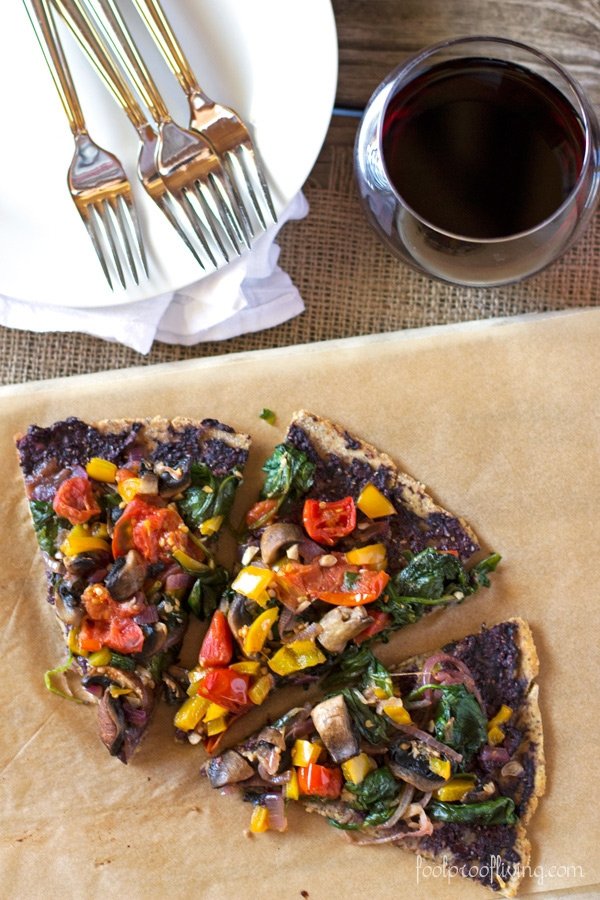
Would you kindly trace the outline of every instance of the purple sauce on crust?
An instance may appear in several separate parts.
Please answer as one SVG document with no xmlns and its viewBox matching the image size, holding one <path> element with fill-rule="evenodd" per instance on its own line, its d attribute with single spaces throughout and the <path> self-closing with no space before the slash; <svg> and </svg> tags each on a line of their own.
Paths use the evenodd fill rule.
<svg viewBox="0 0 600 900">
<path fill-rule="evenodd" d="M 448 823 L 438 823 L 434 828 L 433 833 L 420 839 L 419 847 L 420 851 L 438 856 L 448 855 L 450 864 L 462 869 L 461 874 L 480 882 L 495 890 L 499 890 L 500 886 L 495 877 L 495 873 L 507 881 L 514 869 L 522 860 L 515 847 L 516 833 L 515 827 L 503 825 L 487 826 L 473 824 L 466 827 L 460 824 Z"/>
<path fill-rule="evenodd" d="M 386 465 L 375 469 L 365 460 L 355 459 L 348 463 L 332 452 L 321 458 L 303 428 L 292 424 L 285 441 L 297 449 L 302 450 L 315 465 L 314 482 L 307 496 L 328 501 L 340 499 L 347 496 L 357 497 L 367 484 L 372 483 L 394 504 L 398 514 L 389 518 L 391 533 L 389 537 L 382 539 L 388 550 L 389 570 L 392 574 L 404 565 L 403 553 L 407 550 L 415 554 L 430 546 L 445 550 L 457 550 L 462 560 L 467 560 L 480 548 L 472 540 L 457 518 L 442 511 L 432 513 L 424 519 L 409 508 L 403 495 L 404 488 L 400 486 L 390 490 L 388 483 L 395 475 Z M 355 450 L 361 444 L 345 432 L 346 446 Z"/>
<path fill-rule="evenodd" d="M 29 478 L 51 463 L 60 469 L 84 463 L 94 456 L 100 456 L 115 463 L 126 458 L 131 447 L 135 444 L 142 423 L 135 422 L 118 434 L 104 434 L 74 416 L 45 428 L 31 424 L 26 434 L 17 441 L 17 448 L 24 477 Z"/>
</svg>

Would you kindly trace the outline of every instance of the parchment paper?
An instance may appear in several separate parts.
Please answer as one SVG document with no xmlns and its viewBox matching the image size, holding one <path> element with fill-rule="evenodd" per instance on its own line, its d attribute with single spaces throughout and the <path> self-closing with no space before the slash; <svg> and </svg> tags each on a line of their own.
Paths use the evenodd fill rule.
<svg viewBox="0 0 600 900">
<path fill-rule="evenodd" d="M 523 320 L 507 320 L 358 339 L 32 384 L 0 391 L 0 439 L 5 478 L 0 521 L 3 560 L 0 577 L 1 626 L 0 894 L 12 898 L 205 898 L 219 900 L 306 898 L 484 898 L 488 891 L 461 878 L 448 883 L 444 872 L 418 870 L 415 857 L 395 847 L 354 848 L 321 818 L 290 808 L 288 833 L 245 836 L 251 809 L 234 798 L 220 796 L 198 777 L 203 751 L 172 741 L 170 708 L 161 707 L 137 756 L 128 768 L 110 758 L 97 739 L 95 710 L 56 698 L 44 689 L 43 672 L 64 659 L 59 632 L 49 607 L 13 447 L 13 433 L 73 414 L 89 419 L 160 414 L 216 417 L 255 436 L 249 473 L 236 510 L 254 493 L 260 462 L 282 436 L 288 415 L 299 406 L 333 418 L 389 453 L 412 474 L 426 483 L 444 506 L 467 517 L 487 545 L 504 556 L 493 587 L 455 609 L 405 629 L 383 653 L 387 660 L 429 649 L 514 614 L 529 619 L 541 657 L 540 692 L 546 739 L 548 791 L 530 825 L 533 877 L 525 881 L 524 892 L 551 891 L 560 898 L 568 887 L 598 897 L 599 870 L 597 776 L 600 740 L 598 551 L 600 339 L 600 310 Z M 265 405 L 277 413 L 276 428 L 258 418 Z M 185 645 L 189 660 L 198 649 L 196 633 Z"/>
</svg>

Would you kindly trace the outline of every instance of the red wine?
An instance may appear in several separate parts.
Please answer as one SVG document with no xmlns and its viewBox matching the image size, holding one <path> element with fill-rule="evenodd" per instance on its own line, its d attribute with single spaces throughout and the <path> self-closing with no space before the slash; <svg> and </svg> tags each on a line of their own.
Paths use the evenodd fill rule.
<svg viewBox="0 0 600 900">
<path fill-rule="evenodd" d="M 436 65 L 401 88 L 388 105 L 383 124 L 383 158 L 391 183 L 412 211 L 437 228 L 468 238 L 483 239 L 507 237 L 537 226 L 556 211 L 571 192 L 581 172 L 585 146 L 584 129 L 580 117 L 564 95 L 548 81 L 526 69 L 500 60 L 474 57 Z"/>
</svg>

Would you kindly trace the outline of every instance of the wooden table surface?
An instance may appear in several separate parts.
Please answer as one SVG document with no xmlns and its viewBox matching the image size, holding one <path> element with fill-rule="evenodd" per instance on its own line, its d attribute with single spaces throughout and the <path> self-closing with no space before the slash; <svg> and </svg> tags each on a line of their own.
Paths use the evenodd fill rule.
<svg viewBox="0 0 600 900">
<path fill-rule="evenodd" d="M 442 39 L 476 34 L 503 36 L 524 41 L 554 56 L 580 81 L 600 113 L 600 0 L 331 0 L 338 30 L 339 72 L 336 106 L 320 155 L 303 189 L 311 207 L 307 219 L 285 225 L 277 241 L 281 247 L 280 264 L 298 287 L 306 307 L 305 313 L 277 327 L 225 341 L 202 343 L 190 348 L 157 343 L 145 357 L 126 347 L 81 334 L 16 331 L 0 327 L 0 384 L 184 359 L 430 325 L 600 304 L 600 211 L 579 244 L 545 272 L 522 283 L 497 289 L 467 289 L 437 283 L 409 269 L 390 254 L 370 229 L 359 206 L 352 169 L 352 150 L 360 112 L 383 77 L 409 55 Z M 307 47 L 306 65 L 310 65 L 310 51 Z"/>
</svg>

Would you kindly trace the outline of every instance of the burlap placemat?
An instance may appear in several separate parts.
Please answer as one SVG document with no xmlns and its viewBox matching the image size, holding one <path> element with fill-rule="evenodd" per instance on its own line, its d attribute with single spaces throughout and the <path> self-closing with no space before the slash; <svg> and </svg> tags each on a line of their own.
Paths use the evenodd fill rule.
<svg viewBox="0 0 600 900">
<path fill-rule="evenodd" d="M 422 277 L 397 261 L 379 242 L 364 219 L 354 188 L 351 147 L 332 143 L 329 138 L 323 151 L 327 156 L 326 177 L 319 166 L 319 179 L 309 178 L 304 190 L 311 207 L 307 219 L 286 225 L 280 236 L 281 264 L 297 285 L 306 304 L 306 313 L 276 328 L 221 342 L 211 342 L 188 347 L 156 343 L 146 357 L 123 346 L 80 334 L 47 333 L 41 334 L 0 328 L 0 382 L 6 384 L 132 366 L 168 362 L 196 357 L 251 350 L 446 323 L 596 305 L 600 305 L 600 212 L 577 246 L 544 273 L 520 284 L 498 289 L 467 289 L 444 285 Z"/>
</svg>

